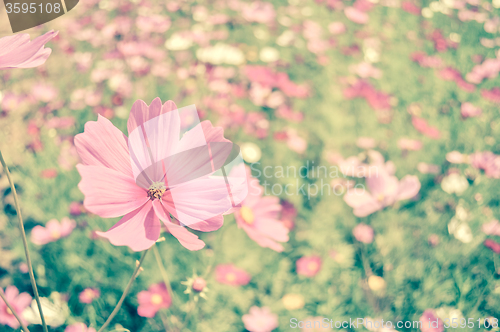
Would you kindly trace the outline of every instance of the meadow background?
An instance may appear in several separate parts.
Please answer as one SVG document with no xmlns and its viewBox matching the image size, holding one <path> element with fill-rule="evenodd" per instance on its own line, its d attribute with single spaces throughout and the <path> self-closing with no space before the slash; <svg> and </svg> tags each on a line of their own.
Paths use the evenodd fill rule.
<svg viewBox="0 0 500 332">
<path fill-rule="evenodd" d="M 33 38 L 53 28 L 60 34 L 46 45 L 53 50 L 45 65 L 32 69 L 0 70 L 0 148 L 9 166 L 18 191 L 29 240 L 31 229 L 52 219 L 75 219 L 76 227 L 70 235 L 44 245 L 29 244 L 41 296 L 59 300 L 52 314 L 62 320 L 50 331 L 61 331 L 78 321 L 98 329 L 115 307 L 140 255 L 125 247 L 116 247 L 94 235 L 95 230 L 107 230 L 116 222 L 87 213 L 82 204 L 74 136 L 83 132 L 86 121 L 95 121 L 99 113 L 124 132 L 132 104 L 139 98 L 150 104 L 155 97 L 174 101 L 179 107 L 195 104 L 200 117 L 224 128 L 225 136 L 241 146 L 245 160 L 261 171 L 267 166 L 305 166 L 297 177 L 259 177 L 271 184 L 325 184 L 345 189 L 364 180 L 339 173 L 338 178 L 306 176 L 313 166 L 339 166 L 351 155 L 362 161 L 380 155 L 395 166 L 397 179 L 414 174 L 422 184 L 417 196 L 359 218 L 339 195 L 309 192 L 278 194 L 284 208 L 281 218 L 290 231 L 283 253 L 259 246 L 238 227 L 233 215 L 226 216 L 223 228 L 211 233 L 197 233 L 207 246 L 199 251 L 187 251 L 169 233 L 158 246 L 174 295 L 173 303 L 150 319 L 137 315 L 138 293 L 163 280 L 153 253 L 147 255 L 142 271 L 109 331 L 122 327 L 131 331 L 246 331 L 242 318 L 252 306 L 268 307 L 278 320 L 276 331 L 291 331 L 290 318 L 328 317 L 336 320 L 363 317 L 416 321 L 426 312 L 440 318 L 500 318 L 500 232 L 495 220 L 499 218 L 500 157 L 490 156 L 482 163 L 471 163 L 474 154 L 488 151 L 500 155 L 499 82 L 500 2 L 476 0 L 409 1 L 389 0 L 283 0 L 256 2 L 235 0 L 221 1 L 81 0 L 77 7 L 59 19 L 26 31 Z M 0 287 L 14 286 L 32 295 L 10 187 L 4 173 L 0 171 Z M 230 263 L 252 276 L 247 285 L 232 286 L 217 279 L 216 267 Z M 184 282 L 196 274 L 207 281 L 206 299 L 195 300 L 196 291 L 186 295 Z M 78 295 L 87 288 L 97 288 L 101 294 L 86 305 Z M 1 9 L 1 36 L 10 34 L 5 11 Z M 301 272 L 300 262 L 316 261 L 312 271 Z M 361 236 L 352 230 L 359 224 L 369 225 Z M 41 331 L 40 325 L 30 325 L 30 331 Z M 9 326 L 0 326 L 0 331 L 14 331 Z M 475 326 L 470 331 L 489 330 Z M 412 327 L 397 331 L 419 331 Z"/>
</svg>

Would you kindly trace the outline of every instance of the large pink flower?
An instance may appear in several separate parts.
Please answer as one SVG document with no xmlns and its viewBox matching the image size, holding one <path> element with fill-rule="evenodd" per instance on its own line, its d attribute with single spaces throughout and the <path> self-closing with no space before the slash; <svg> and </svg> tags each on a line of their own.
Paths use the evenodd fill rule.
<svg viewBox="0 0 500 332">
<path fill-rule="evenodd" d="M 5 291 L 5 296 L 7 300 L 11 306 L 25 324 L 27 323 L 21 316 L 22 312 L 29 306 L 32 300 L 31 296 L 27 293 L 21 293 L 20 295 L 18 289 L 14 286 L 8 286 Z M 0 325 L 7 325 L 15 329 L 16 329 L 20 326 L 18 321 L 4 302 L 0 299 Z"/>
<path fill-rule="evenodd" d="M 17 34 L 10 36 L 4 37 L 0 39 L 0 69 L 13 68 L 29 68 L 36 67 L 43 64 L 47 59 L 51 53 L 51 49 L 47 48 L 44 48 L 44 45 L 59 33 L 51 30 L 45 34 L 36 38 L 31 42 L 29 34 Z"/>
<path fill-rule="evenodd" d="M 287 242 L 289 238 L 288 233 L 289 231 L 279 219 L 279 215 L 282 209 L 278 197 L 270 196 L 263 196 L 263 188 L 257 179 L 251 177 L 250 171 L 247 167 L 248 191 L 248 195 L 241 204 L 241 208 L 238 208 L 235 213 L 236 220 L 239 227 L 244 229 L 248 236 L 258 244 L 263 247 L 267 247 L 279 252 L 283 251 L 283 246 L 277 242 Z"/>
<path fill-rule="evenodd" d="M 138 314 L 143 317 L 153 318 L 159 310 L 170 307 L 172 301 L 167 289 L 163 283 L 153 285 L 146 291 L 141 291 L 138 295 L 138 299 L 139 305 L 138 310 Z"/>
<path fill-rule="evenodd" d="M 134 103 L 128 121 L 129 138 L 125 136 L 104 117 L 99 116 L 98 121 L 86 123 L 85 132 L 75 137 L 75 145 L 82 161 L 77 167 L 82 178 L 79 187 L 85 196 L 84 205 L 87 210 L 104 218 L 124 217 L 108 231 L 96 233 L 108 239 L 113 245 L 125 245 L 136 251 L 148 249 L 158 240 L 161 230 L 160 219 L 168 230 L 185 247 L 191 250 L 198 250 L 204 247 L 204 242 L 186 229 L 183 225 L 199 231 L 215 231 L 223 225 L 223 213 L 239 203 L 247 195 L 244 174 L 237 185 L 225 176 L 215 176 L 214 172 L 222 167 L 234 154 L 231 143 L 223 137 L 222 129 L 213 127 L 209 121 L 194 124 L 184 121 L 190 117 L 180 115 L 175 104 L 171 100 L 163 104 L 157 97 L 149 106 L 141 99 Z M 186 111 L 196 118 L 196 110 L 191 108 Z M 189 131 L 185 128 L 189 125 L 193 126 Z M 171 221 L 170 214 L 174 217 L 175 222 Z"/>
<path fill-rule="evenodd" d="M 366 181 L 369 192 L 364 189 L 362 190 L 359 188 L 351 189 L 344 197 L 345 202 L 354 209 L 354 215 L 358 217 L 364 217 L 387 206 L 391 205 L 398 201 L 412 198 L 418 194 L 421 184 L 417 177 L 407 175 L 399 181 L 386 167 L 378 167 L 378 172 L 367 177 Z"/>
</svg>

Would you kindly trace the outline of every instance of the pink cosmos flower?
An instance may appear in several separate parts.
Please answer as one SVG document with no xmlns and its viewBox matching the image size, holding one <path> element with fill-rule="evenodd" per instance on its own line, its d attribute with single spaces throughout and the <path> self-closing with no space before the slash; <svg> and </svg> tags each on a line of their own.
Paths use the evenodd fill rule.
<svg viewBox="0 0 500 332">
<path fill-rule="evenodd" d="M 19 290 L 14 286 L 8 286 L 5 291 L 5 296 L 7 300 L 11 306 L 21 319 L 25 325 L 27 324 L 26 320 L 21 315 L 24 310 L 31 304 L 32 298 L 28 293 L 23 293 L 19 294 Z M 19 328 L 20 324 L 7 306 L 3 300 L 0 300 L 0 325 L 7 325 L 15 329 Z"/>
<path fill-rule="evenodd" d="M 244 4 L 242 11 L 243 18 L 250 22 L 255 22 L 267 24 L 274 22 L 276 15 L 273 4 L 268 2 L 258 1 L 252 1 L 254 2 Z"/>
<path fill-rule="evenodd" d="M 462 103 L 461 108 L 461 114 L 463 118 L 476 117 L 481 115 L 483 113 L 482 112 L 481 108 L 477 107 L 472 104 L 468 102 L 464 102 L 466 103 Z"/>
<path fill-rule="evenodd" d="M 242 317 L 243 322 L 246 329 L 251 332 L 270 332 L 278 327 L 278 315 L 272 313 L 268 307 L 264 307 L 260 308 L 256 306 L 252 306 L 247 314 Z"/>
<path fill-rule="evenodd" d="M 51 30 L 45 34 L 36 38 L 31 42 L 29 34 L 16 34 L 11 36 L 7 36 L 0 39 L 0 69 L 13 68 L 31 68 L 43 65 L 51 53 L 51 49 L 47 48 L 44 48 L 44 45 L 59 33 Z"/>
<path fill-rule="evenodd" d="M 488 239 L 484 241 L 484 246 L 485 246 L 490 249 L 494 252 L 498 254 L 500 254 L 500 243 L 497 242 L 493 240 L 489 239 Z"/>
<path fill-rule="evenodd" d="M 263 196 L 263 188 L 257 179 L 251 177 L 251 171 L 247 166 L 248 195 L 243 201 L 240 208 L 235 209 L 235 216 L 238 226 L 244 229 L 248 236 L 258 244 L 263 247 L 270 248 L 278 252 L 282 252 L 284 248 L 279 242 L 287 242 L 289 238 L 288 235 L 289 230 L 279 221 L 279 215 L 282 209 L 278 197 L 270 196 Z"/>
<path fill-rule="evenodd" d="M 352 233 L 357 241 L 368 244 L 373 242 L 374 236 L 374 231 L 372 227 L 363 223 L 361 223 L 354 227 L 354 228 Z"/>
<path fill-rule="evenodd" d="M 93 302 L 93 300 L 99 297 L 100 297 L 100 292 L 98 289 L 92 288 L 86 288 L 86 289 L 82 291 L 79 295 L 79 301 L 82 303 L 89 304 Z"/>
<path fill-rule="evenodd" d="M 45 227 L 39 225 L 34 227 L 31 232 L 31 241 L 35 244 L 40 245 L 44 245 L 48 243 L 53 242 L 60 239 L 66 237 L 70 235 L 76 226 L 76 222 L 73 220 L 66 217 L 61 220 L 60 224 L 56 219 L 49 220 Z"/>
<path fill-rule="evenodd" d="M 500 156 L 493 153 L 489 151 L 483 152 L 477 152 L 470 155 L 470 160 L 473 167 L 477 169 L 484 170 L 486 176 L 492 178 L 496 178 L 496 179 L 500 178 Z"/>
<path fill-rule="evenodd" d="M 443 332 L 444 330 L 443 321 L 441 320 L 435 315 L 434 310 L 430 309 L 426 309 L 420 318 L 421 323 L 421 331 L 424 332 Z"/>
<path fill-rule="evenodd" d="M 414 15 L 420 16 L 421 12 L 421 8 L 414 4 L 413 2 L 409 1 L 403 1 L 401 5 L 402 9 L 407 12 Z"/>
<path fill-rule="evenodd" d="M 297 274 L 306 276 L 307 277 L 314 277 L 320 270 L 322 265 L 322 261 L 321 257 L 317 256 L 304 256 L 297 260 L 296 265 L 296 270 Z"/>
<path fill-rule="evenodd" d="M 500 89 L 499 87 L 495 87 L 490 90 L 484 89 L 481 90 L 481 93 L 482 97 L 486 99 L 495 103 L 500 103 Z"/>
<path fill-rule="evenodd" d="M 482 226 L 482 230 L 485 234 L 489 235 L 493 235 L 500 236 L 500 222 L 497 220 L 493 220 L 483 225 Z"/>
<path fill-rule="evenodd" d="M 415 129 L 416 129 L 423 134 L 433 139 L 439 139 L 440 135 L 440 134 L 439 130 L 435 127 L 430 126 L 428 123 L 425 119 L 414 116 L 412 118 L 412 123 Z"/>
<path fill-rule="evenodd" d="M 348 30 L 347 29 L 344 23 L 340 22 L 332 22 L 328 25 L 328 29 L 331 34 L 335 35 L 339 35 L 344 33 Z"/>
<path fill-rule="evenodd" d="M 218 230 L 223 224 L 222 214 L 241 202 L 246 193 L 247 188 L 244 175 L 234 184 L 229 176 L 229 188 L 223 176 L 213 176 L 214 172 L 224 166 L 232 150 L 232 143 L 223 137 L 222 129 L 213 127 L 209 121 L 198 123 L 181 137 L 181 117 L 174 102 L 169 101 L 162 105 L 160 98 L 155 98 L 149 107 L 142 99 L 134 103 L 128 122 L 129 137 L 124 136 L 110 121 L 100 116 L 97 122 L 87 122 L 85 132 L 75 137 L 75 145 L 82 161 L 77 167 L 82 178 L 79 187 L 85 196 L 84 205 L 87 210 L 104 218 L 124 217 L 107 232 L 96 232 L 101 236 L 108 239 L 114 245 L 126 245 L 136 252 L 150 248 L 160 236 L 161 220 L 168 230 L 188 250 L 198 250 L 204 247 L 204 242 L 181 225 L 203 232 Z M 191 112 L 197 119 L 196 109 L 188 108 L 187 112 Z M 170 214 L 183 225 L 171 222 Z"/>
<path fill-rule="evenodd" d="M 344 201 L 355 210 L 353 210 L 354 215 L 358 217 L 364 217 L 395 203 L 396 201 L 408 199 L 412 198 L 418 194 L 421 184 L 417 177 L 408 175 L 403 178 L 399 181 L 387 167 L 379 167 L 377 174 L 370 174 L 366 179 L 366 183 L 369 191 L 356 189 L 348 191 L 344 197 Z"/>
<path fill-rule="evenodd" d="M 96 330 L 94 328 L 88 327 L 84 324 L 82 323 L 76 323 L 66 327 L 66 328 L 64 332 L 96 332 Z"/>
<path fill-rule="evenodd" d="M 137 310 L 140 316 L 150 318 L 154 317 L 159 310 L 169 308 L 171 304 L 171 298 L 166 287 L 163 283 L 155 284 L 149 287 L 148 291 L 142 291 L 138 293 L 138 300 L 139 306 Z"/>
<path fill-rule="evenodd" d="M 251 276 L 245 270 L 238 268 L 232 264 L 221 264 L 217 266 L 215 271 L 216 275 L 216 280 L 220 283 L 235 286 L 247 285 L 251 281 Z"/>
<path fill-rule="evenodd" d="M 367 24 L 369 20 L 369 15 L 365 12 L 358 9 L 354 7 L 346 7 L 344 11 L 345 14 L 348 19 L 355 23 L 360 24 Z"/>
<path fill-rule="evenodd" d="M 420 140 L 415 140 L 406 138 L 402 138 L 398 140 L 398 146 L 401 150 L 414 151 L 422 150 L 423 144 Z"/>
</svg>

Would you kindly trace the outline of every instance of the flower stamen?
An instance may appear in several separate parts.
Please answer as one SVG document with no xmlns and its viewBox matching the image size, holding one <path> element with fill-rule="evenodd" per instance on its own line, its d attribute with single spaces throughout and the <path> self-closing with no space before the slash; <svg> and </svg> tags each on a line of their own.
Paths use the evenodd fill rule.
<svg viewBox="0 0 500 332">
<path fill-rule="evenodd" d="M 155 182 L 149 187 L 148 192 L 148 197 L 152 200 L 157 199 L 161 199 L 167 188 L 163 182 Z"/>
</svg>

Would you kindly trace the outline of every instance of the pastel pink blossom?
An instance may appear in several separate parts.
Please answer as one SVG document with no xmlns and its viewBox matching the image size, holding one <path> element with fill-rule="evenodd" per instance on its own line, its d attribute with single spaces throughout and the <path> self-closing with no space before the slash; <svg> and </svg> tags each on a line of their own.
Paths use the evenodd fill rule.
<svg viewBox="0 0 500 332">
<path fill-rule="evenodd" d="M 419 140 L 410 139 L 406 138 L 402 138 L 398 140 L 398 147 L 402 150 L 413 151 L 417 151 L 422 149 L 423 145 L 423 143 Z"/>
<path fill-rule="evenodd" d="M 66 217 L 59 222 L 55 219 L 48 221 L 45 227 L 38 225 L 33 228 L 31 232 L 31 241 L 35 244 L 40 245 L 44 245 L 48 243 L 53 242 L 62 238 L 69 236 L 72 232 L 76 225 L 75 221 Z"/>
<path fill-rule="evenodd" d="M 500 236 L 500 222 L 497 220 L 493 220 L 489 222 L 482 225 L 482 231 L 487 235 L 491 235 Z"/>
<path fill-rule="evenodd" d="M 250 274 L 245 271 L 245 270 L 238 268 L 232 264 L 221 264 L 216 267 L 215 271 L 216 275 L 216 280 L 220 283 L 235 286 L 239 286 L 246 285 L 250 282 L 251 278 Z"/>
<path fill-rule="evenodd" d="M 486 239 L 483 244 L 488 248 L 494 252 L 498 254 L 500 254 L 500 243 L 499 243 L 495 241 L 490 239 Z"/>
<path fill-rule="evenodd" d="M 385 167 L 379 167 L 377 174 L 370 174 L 366 179 L 368 190 L 357 188 L 349 190 L 344 197 L 344 201 L 355 210 L 353 210 L 354 215 L 358 217 L 364 217 L 393 204 L 398 201 L 412 198 L 418 194 L 421 186 L 420 182 L 417 177 L 408 175 L 399 180 Z"/>
<path fill-rule="evenodd" d="M 322 261 L 321 257 L 317 256 L 304 256 L 297 260 L 296 265 L 296 270 L 297 274 L 312 278 L 320 271 L 322 265 Z"/>
<path fill-rule="evenodd" d="M 481 90 L 481 96 L 487 100 L 488 100 L 495 103 L 500 103 L 500 87 L 495 87 L 490 90 L 484 89 Z"/>
<path fill-rule="evenodd" d="M 260 308 L 256 306 L 252 306 L 250 309 L 248 314 L 243 315 L 242 320 L 246 329 L 250 332 L 270 332 L 278 327 L 278 315 L 272 313 L 269 307 L 264 307 Z"/>
<path fill-rule="evenodd" d="M 22 317 L 22 312 L 31 304 L 32 298 L 28 293 L 22 293 L 20 294 L 18 289 L 14 286 L 8 286 L 5 291 L 5 296 L 7 300 L 13 309 L 18 315 L 21 319 L 24 324 L 27 324 L 26 320 Z M 0 325 L 7 325 L 14 329 L 20 328 L 20 324 L 7 306 L 4 301 L 0 299 Z"/>
<path fill-rule="evenodd" d="M 471 164 L 474 168 L 479 169 L 484 171 L 486 176 L 492 178 L 496 178 L 496 179 L 500 178 L 500 155 L 497 155 L 489 151 L 483 152 L 477 152 L 470 155 Z"/>
<path fill-rule="evenodd" d="M 331 22 L 330 24 L 329 22 L 328 28 L 329 32 L 334 35 L 339 35 L 344 33 L 348 30 L 347 29 L 344 23 L 340 22 Z"/>
<path fill-rule="evenodd" d="M 461 114 L 463 118 L 476 117 L 481 115 L 483 113 L 482 112 L 481 108 L 477 107 L 472 104 L 468 102 L 464 102 L 466 103 L 462 103 L 461 108 Z"/>
<path fill-rule="evenodd" d="M 255 241 L 259 245 L 266 248 L 270 248 L 278 252 L 282 252 L 284 248 L 279 242 L 287 242 L 289 239 L 288 235 L 289 231 L 279 220 L 279 215 L 282 209 L 278 197 L 270 196 L 263 196 L 264 188 L 260 185 L 258 180 L 251 177 L 250 169 L 247 167 L 248 196 L 243 201 L 240 208 L 235 208 L 235 216 L 238 226 L 244 230 L 251 239 Z"/>
<path fill-rule="evenodd" d="M 96 332 L 96 330 L 94 328 L 88 327 L 83 323 L 76 323 L 71 325 L 70 325 L 63 331 L 66 332 Z"/>
<path fill-rule="evenodd" d="M 44 45 L 59 33 L 51 30 L 43 35 L 36 38 L 32 41 L 30 41 L 30 34 L 17 34 L 0 38 L 0 69 L 13 68 L 31 68 L 43 65 L 51 53 L 51 49 L 47 48 L 44 48 Z"/>
<path fill-rule="evenodd" d="M 346 7 L 344 11 L 344 13 L 348 19 L 355 23 L 360 24 L 367 24 L 369 20 L 369 15 L 365 12 L 358 9 L 354 7 Z"/>
<path fill-rule="evenodd" d="M 352 233 L 356 240 L 360 242 L 368 244 L 373 242 L 374 236 L 374 231 L 372 227 L 363 223 L 361 223 L 354 227 L 354 228 Z"/>
<path fill-rule="evenodd" d="M 242 10 L 242 17 L 250 22 L 254 22 L 268 24 L 274 22 L 276 15 L 273 4 L 268 2 L 258 1 L 253 1 L 250 3 L 245 3 Z"/>
<path fill-rule="evenodd" d="M 415 15 L 420 16 L 421 12 L 421 8 L 414 4 L 413 2 L 409 1 L 403 1 L 401 5 L 401 8 L 405 11 L 411 14 Z"/>
<path fill-rule="evenodd" d="M 79 295 L 79 301 L 82 303 L 88 304 L 92 303 L 95 299 L 100 297 L 100 292 L 98 289 L 92 288 L 86 288 L 86 289 L 82 291 Z"/>
<path fill-rule="evenodd" d="M 444 330 L 443 321 L 438 318 L 435 313 L 433 309 L 426 309 L 420 318 L 421 326 L 421 331 L 424 332 L 443 332 Z"/>
<path fill-rule="evenodd" d="M 172 302 L 171 297 L 166 287 L 163 283 L 151 285 L 148 290 L 139 292 L 137 296 L 139 305 L 138 309 L 137 309 L 139 316 L 151 318 L 154 317 L 159 310 L 169 308 Z"/>
<path fill-rule="evenodd" d="M 247 186 L 242 182 L 230 195 L 225 180 L 222 176 L 210 176 L 228 160 L 232 143 L 223 137 L 222 129 L 213 127 L 209 121 L 198 123 L 181 137 L 181 118 L 174 103 L 170 100 L 163 105 L 157 97 L 149 106 L 140 99 L 133 104 L 128 123 L 129 138 L 124 135 L 106 119 L 100 116 L 97 122 L 87 122 L 84 133 L 75 136 L 75 145 L 82 161 L 77 167 L 82 178 L 79 187 L 85 196 L 84 205 L 87 210 L 104 218 L 124 217 L 108 231 L 96 233 L 118 246 L 128 246 L 135 251 L 141 251 L 149 248 L 158 240 L 161 229 L 160 219 L 171 234 L 188 250 L 198 250 L 204 247 L 204 242 L 186 229 L 183 225 L 199 231 L 207 232 L 219 229 L 223 223 L 222 214 L 241 202 L 246 193 Z M 197 117 L 195 109 L 189 107 L 187 111 Z"/>
<path fill-rule="evenodd" d="M 413 116 L 412 119 L 412 123 L 415 129 L 416 129 L 421 133 L 433 139 L 439 139 L 440 137 L 440 132 L 436 127 L 430 126 L 426 120 L 422 118 L 416 117 L 418 116 Z"/>
</svg>

